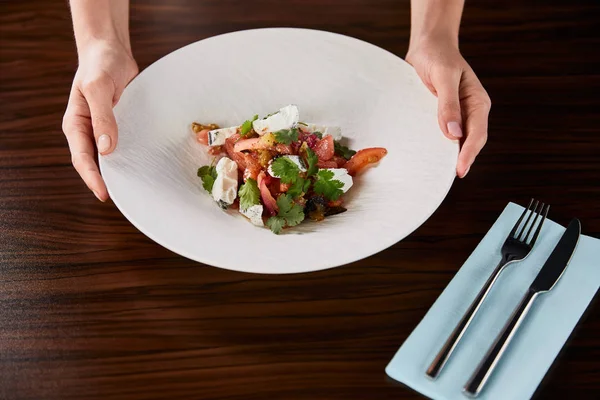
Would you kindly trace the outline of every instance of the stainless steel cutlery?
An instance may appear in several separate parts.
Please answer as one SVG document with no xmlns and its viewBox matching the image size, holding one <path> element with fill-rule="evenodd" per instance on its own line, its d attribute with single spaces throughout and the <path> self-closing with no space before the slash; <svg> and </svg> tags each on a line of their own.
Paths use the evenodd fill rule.
<svg viewBox="0 0 600 400">
<path fill-rule="evenodd" d="M 437 377 L 457 346 L 495 282 L 503 270 L 511 263 L 525 259 L 532 249 L 538 237 L 550 207 L 539 202 L 532 199 L 510 232 L 501 249 L 501 260 L 488 279 L 479 293 L 448 338 L 426 371 L 427 376 L 433 379 Z M 526 221 L 522 224 L 523 220 L 527 215 Z"/>
<path fill-rule="evenodd" d="M 551 290 L 563 274 L 574 252 L 580 236 L 581 228 L 579 220 L 573 219 L 568 226 L 565 232 L 517 307 L 489 350 L 476 369 L 464 388 L 464 392 L 468 395 L 474 397 L 482 390 L 505 351 L 538 295 Z"/>
</svg>

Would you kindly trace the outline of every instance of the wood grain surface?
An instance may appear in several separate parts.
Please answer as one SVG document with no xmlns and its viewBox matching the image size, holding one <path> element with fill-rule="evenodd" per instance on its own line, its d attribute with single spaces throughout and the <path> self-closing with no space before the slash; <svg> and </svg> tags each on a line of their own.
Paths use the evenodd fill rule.
<svg viewBox="0 0 600 400">
<path fill-rule="evenodd" d="M 288 276 L 251 275 L 221 270 L 189 261 L 157 245 L 134 228 L 111 203 L 101 204 L 85 187 L 70 164 L 70 157 L 60 125 L 77 62 L 66 0 L 1 1 L 0 5 L 0 399 L 384 399 L 417 399 L 421 396 L 385 377 L 384 368 L 404 339 L 408 336 L 509 201 L 524 203 L 532 196 L 552 204 L 551 217 L 564 225 L 573 215 L 581 218 L 584 233 L 600 238 L 600 4 L 596 1 L 468 0 L 461 30 L 461 49 L 490 94 L 493 103 L 488 144 L 465 180 L 457 181 L 439 210 L 412 235 L 384 252 L 348 266 L 322 272 Z M 403 56 L 407 49 L 409 29 L 409 0 L 262 0 L 244 1 L 222 0 L 132 1 L 131 19 L 132 47 L 141 69 L 183 45 L 225 32 L 258 27 L 295 26 L 328 30 L 357 37 Z M 600 315 L 592 305 L 536 394 L 536 398 L 593 399 L 600 393 Z"/>
</svg>

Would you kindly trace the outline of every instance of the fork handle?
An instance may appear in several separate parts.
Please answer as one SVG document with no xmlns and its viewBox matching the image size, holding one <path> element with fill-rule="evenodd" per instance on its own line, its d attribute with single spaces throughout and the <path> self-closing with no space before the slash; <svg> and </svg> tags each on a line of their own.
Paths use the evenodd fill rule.
<svg viewBox="0 0 600 400">
<path fill-rule="evenodd" d="M 474 398 L 478 395 L 485 385 L 514 335 L 530 309 L 535 299 L 539 293 L 530 288 L 514 311 L 502 330 L 484 357 L 463 389 L 466 395 Z"/>
<path fill-rule="evenodd" d="M 444 344 L 425 373 L 432 379 L 436 379 L 463 336 L 481 305 L 487 296 L 491 288 L 504 268 L 510 261 L 510 260 L 504 256 L 498 265 L 487 280 L 475 299 L 471 304 Z"/>
</svg>

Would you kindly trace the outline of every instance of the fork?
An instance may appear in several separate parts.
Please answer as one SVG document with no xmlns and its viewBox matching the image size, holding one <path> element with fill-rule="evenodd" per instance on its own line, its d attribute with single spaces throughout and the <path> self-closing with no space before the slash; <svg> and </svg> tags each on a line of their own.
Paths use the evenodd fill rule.
<svg viewBox="0 0 600 400">
<path fill-rule="evenodd" d="M 490 291 L 493 285 L 503 270 L 511 263 L 523 260 L 529 255 L 537 239 L 550 207 L 542 203 L 538 209 L 539 201 L 531 200 L 526 210 L 525 209 L 508 235 L 501 249 L 501 260 L 488 279 L 479 293 L 450 335 L 438 353 L 426 372 L 427 376 L 433 379 L 437 378 L 469 326 L 478 310 Z M 522 221 L 526 215 L 528 215 L 521 229 L 519 229 Z M 530 220 L 535 213 L 535 217 L 530 225 Z M 538 225 L 538 218 L 542 216 L 541 220 Z M 533 230 L 533 236 L 530 240 L 529 238 Z M 536 225 L 537 227 L 534 232 L 533 229 Z"/>
</svg>

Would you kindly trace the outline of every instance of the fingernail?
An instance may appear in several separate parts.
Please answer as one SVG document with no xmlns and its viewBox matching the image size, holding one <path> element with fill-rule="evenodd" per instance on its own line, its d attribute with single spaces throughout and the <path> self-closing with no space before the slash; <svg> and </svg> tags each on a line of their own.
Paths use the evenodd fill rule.
<svg viewBox="0 0 600 400">
<path fill-rule="evenodd" d="M 463 134 L 460 124 L 457 122 L 452 121 L 447 124 L 447 127 L 449 134 L 457 138 L 462 138 Z"/>
<path fill-rule="evenodd" d="M 103 153 L 109 150 L 111 146 L 111 139 L 109 135 L 103 134 L 98 138 L 97 143 L 98 151 L 99 153 Z"/>
<path fill-rule="evenodd" d="M 469 173 L 470 169 L 470 165 L 466 170 L 463 176 L 463 178 L 467 176 L 466 175 Z"/>
<path fill-rule="evenodd" d="M 99 195 L 96 191 L 93 191 L 94 195 L 98 198 L 96 199 L 100 200 L 101 202 L 105 202 L 104 201 Z"/>
</svg>

